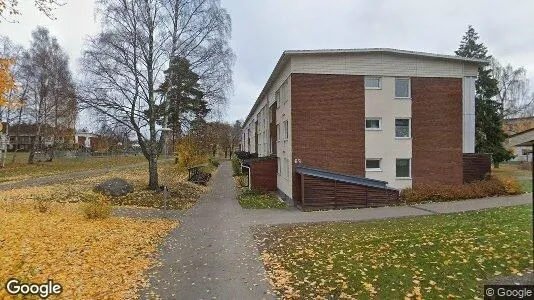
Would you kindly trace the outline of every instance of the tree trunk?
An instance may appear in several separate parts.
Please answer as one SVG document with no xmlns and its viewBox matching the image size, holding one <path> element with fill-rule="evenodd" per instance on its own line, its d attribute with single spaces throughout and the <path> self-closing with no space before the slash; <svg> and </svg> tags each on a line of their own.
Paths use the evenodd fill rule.
<svg viewBox="0 0 534 300">
<path fill-rule="evenodd" d="M 157 152 L 156 154 L 153 150 L 150 154 L 149 161 L 149 189 L 152 190 L 156 190 L 159 188 L 158 181 L 157 160 Z"/>
<path fill-rule="evenodd" d="M 32 164 L 34 163 L 35 153 L 37 149 L 37 146 L 40 145 L 41 141 L 41 125 L 39 124 L 37 128 L 37 132 L 35 138 L 33 139 L 31 148 L 30 153 L 28 159 L 28 164 Z"/>
</svg>

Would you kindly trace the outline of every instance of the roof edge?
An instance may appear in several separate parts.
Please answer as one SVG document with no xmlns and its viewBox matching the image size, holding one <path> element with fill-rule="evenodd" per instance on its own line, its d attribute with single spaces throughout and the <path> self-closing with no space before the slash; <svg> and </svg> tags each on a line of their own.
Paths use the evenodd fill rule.
<svg viewBox="0 0 534 300">
<path fill-rule="evenodd" d="M 282 67 L 291 56 L 302 55 L 339 54 L 347 54 L 354 53 L 352 54 L 365 53 L 389 53 L 402 55 L 417 56 L 438 59 L 453 60 L 479 64 L 489 64 L 489 60 L 463 57 L 453 55 L 449 55 L 405 50 L 390 48 L 360 48 L 358 49 L 327 49 L 305 50 L 287 50 L 283 51 L 276 64 L 267 81 L 244 121 L 242 128 L 249 122 L 254 112 L 261 102 L 261 100 L 265 95 Z"/>
</svg>

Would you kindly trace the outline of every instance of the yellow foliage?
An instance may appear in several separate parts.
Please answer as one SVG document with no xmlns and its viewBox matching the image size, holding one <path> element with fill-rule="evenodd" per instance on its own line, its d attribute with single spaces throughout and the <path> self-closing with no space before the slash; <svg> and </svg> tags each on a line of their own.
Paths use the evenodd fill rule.
<svg viewBox="0 0 534 300">
<path fill-rule="evenodd" d="M 105 220 L 87 220 L 80 211 L 79 204 L 71 204 L 51 203 L 50 211 L 46 213 L 37 213 L 32 209 L 34 201 L 19 200 L 11 202 L 0 201 L 0 218 L 3 228 L 0 233 L 0 282 L 5 283 L 10 278 L 17 278 L 26 282 L 45 283 L 49 278 L 62 285 L 64 291 L 57 299 L 133 299 L 139 287 L 146 283 L 145 271 L 155 264 L 153 255 L 163 238 L 178 223 L 168 220 L 143 220 L 113 217 Z M 7 297 L 5 289 L 0 288 L 0 299 Z"/>
<path fill-rule="evenodd" d="M 523 189 L 521 185 L 517 180 L 510 178 L 502 178 L 501 181 L 507 194 L 512 195 L 520 194 L 523 193 Z"/>
<path fill-rule="evenodd" d="M 207 162 L 209 158 L 204 154 L 203 154 L 197 142 L 193 138 L 186 136 L 187 137 L 182 137 L 176 147 L 175 152 L 178 156 L 180 167 L 189 167 Z"/>
<path fill-rule="evenodd" d="M 15 91 L 16 87 L 15 82 L 10 70 L 11 67 L 15 60 L 8 58 L 0 58 L 0 106 L 3 106 L 7 101 L 7 96 L 11 91 Z"/>
<path fill-rule="evenodd" d="M 112 211 L 112 206 L 107 196 L 92 192 L 90 192 L 85 195 L 84 194 L 83 198 L 89 200 L 88 202 L 82 205 L 82 210 L 84 214 L 87 219 L 106 219 L 111 215 Z"/>
</svg>

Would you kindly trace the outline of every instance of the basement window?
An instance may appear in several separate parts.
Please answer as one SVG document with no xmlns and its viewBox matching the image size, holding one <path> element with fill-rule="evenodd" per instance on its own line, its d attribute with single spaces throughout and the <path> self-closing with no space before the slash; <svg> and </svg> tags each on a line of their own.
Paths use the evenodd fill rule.
<svg viewBox="0 0 534 300">
<path fill-rule="evenodd" d="M 396 178 L 403 179 L 410 179 L 411 177 L 411 159 L 396 159 Z"/>
<path fill-rule="evenodd" d="M 382 171 L 381 166 L 381 159 L 376 159 L 372 158 L 374 159 L 366 159 L 366 171 Z"/>
<path fill-rule="evenodd" d="M 381 89 L 381 78 L 379 77 L 366 76 L 364 80 L 365 84 L 365 89 Z"/>
<path fill-rule="evenodd" d="M 381 118 L 366 118 L 365 122 L 365 126 L 366 130 L 381 130 Z"/>
</svg>

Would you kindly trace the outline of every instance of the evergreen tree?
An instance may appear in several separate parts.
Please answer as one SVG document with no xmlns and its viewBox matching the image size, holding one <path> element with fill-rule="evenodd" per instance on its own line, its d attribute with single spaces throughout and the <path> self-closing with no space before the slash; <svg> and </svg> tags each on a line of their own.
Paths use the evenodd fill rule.
<svg viewBox="0 0 534 300">
<path fill-rule="evenodd" d="M 166 96 L 169 106 L 168 127 L 173 129 L 173 137 L 181 138 L 184 126 L 189 128 L 194 124 L 199 123 L 203 123 L 206 116 L 210 110 L 207 106 L 207 101 L 204 100 L 204 92 L 200 89 L 199 76 L 191 70 L 190 65 L 187 59 L 176 57 L 172 61 L 168 70 L 165 71 L 166 76 L 166 80 L 160 87 L 158 91 Z M 156 108 L 159 115 L 159 122 L 161 122 L 164 115 L 164 103 Z"/>
<path fill-rule="evenodd" d="M 491 153 L 494 165 L 498 167 L 499 163 L 510 159 L 513 157 L 510 151 L 506 150 L 503 145 L 506 138 L 502 125 L 502 118 L 500 112 L 500 106 L 499 102 L 495 100 L 495 96 L 499 93 L 498 82 L 492 75 L 492 71 L 489 65 L 480 65 L 478 69 L 479 74 L 475 84 L 476 89 L 475 108 L 476 113 L 475 130 L 475 151 L 478 153 Z M 463 37 L 459 47 L 455 54 L 462 57 L 482 59 L 488 60 L 491 58 L 486 47 L 483 43 L 478 43 L 479 36 L 470 24 L 467 31 Z"/>
</svg>

